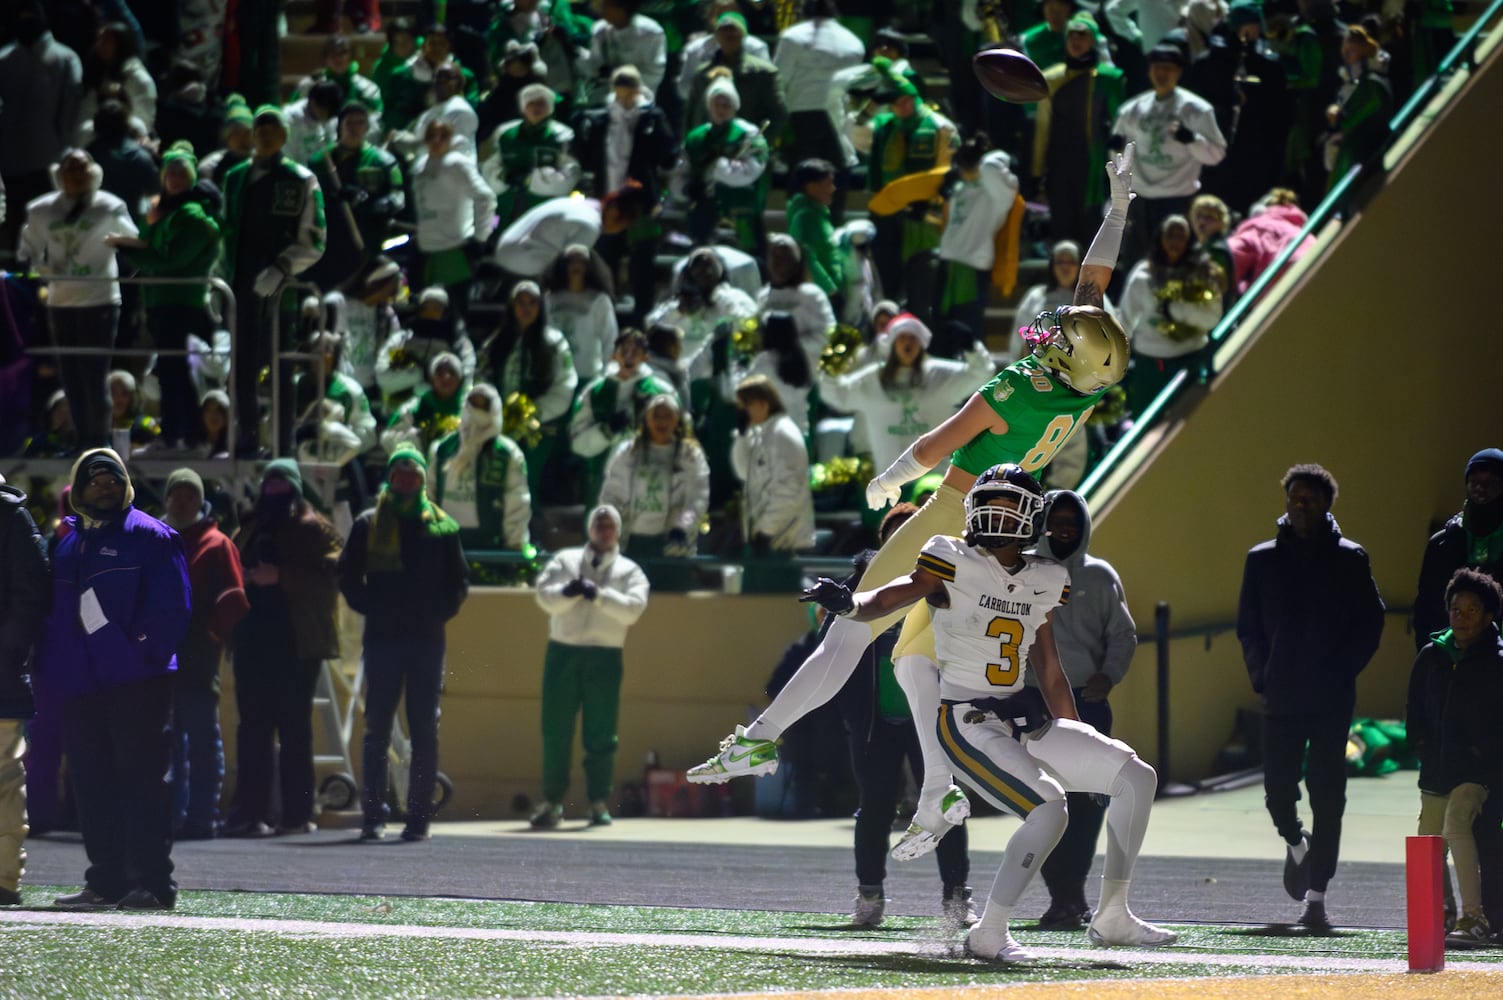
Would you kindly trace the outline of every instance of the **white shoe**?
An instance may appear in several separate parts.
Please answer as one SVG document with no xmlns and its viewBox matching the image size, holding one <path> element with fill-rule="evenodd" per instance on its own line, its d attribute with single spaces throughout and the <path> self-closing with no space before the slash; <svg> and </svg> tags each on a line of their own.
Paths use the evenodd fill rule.
<svg viewBox="0 0 1503 1000">
<path fill-rule="evenodd" d="M 943 834 L 933 833 L 915 822 L 910 824 L 898 843 L 889 854 L 894 861 L 906 862 L 925 856 L 935 850 Z"/>
<path fill-rule="evenodd" d="M 943 820 L 953 826 L 958 826 L 971 815 L 971 804 L 964 790 L 957 785 L 951 783 L 941 801 L 941 813 Z"/>
<path fill-rule="evenodd" d="M 882 923 L 885 909 L 885 898 L 880 891 L 870 897 L 863 891 L 858 893 L 852 918 L 852 924 L 857 927 L 876 927 Z"/>
<path fill-rule="evenodd" d="M 981 928 L 979 925 L 971 928 L 967 934 L 965 946 L 967 954 L 973 957 L 991 961 L 1014 963 L 1031 961 L 1036 958 L 1035 954 L 1022 947 L 1006 929 L 999 931 Z"/>
<path fill-rule="evenodd" d="M 703 763 L 689 769 L 685 777 L 691 783 L 723 783 L 734 777 L 770 775 L 778 769 L 778 753 L 775 741 L 751 739 L 746 736 L 746 727 L 738 724 L 734 733 L 723 740 L 718 751 Z"/>
<path fill-rule="evenodd" d="M 1177 941 L 1177 933 L 1148 923 L 1138 918 L 1123 906 L 1109 912 L 1098 911 L 1087 929 L 1087 937 L 1093 945 L 1099 947 L 1110 947 L 1123 946 L 1151 948 L 1169 945 Z"/>
<path fill-rule="evenodd" d="M 970 928 L 979 921 L 979 915 L 971 898 L 971 891 L 966 889 L 958 891 L 950 897 L 942 900 L 942 912 L 944 921 L 953 929 Z"/>
</svg>

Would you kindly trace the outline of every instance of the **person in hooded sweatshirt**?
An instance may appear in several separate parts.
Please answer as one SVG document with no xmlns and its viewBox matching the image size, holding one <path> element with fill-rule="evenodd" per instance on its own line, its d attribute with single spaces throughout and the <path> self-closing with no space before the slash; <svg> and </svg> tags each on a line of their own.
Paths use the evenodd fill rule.
<svg viewBox="0 0 1503 1000">
<path fill-rule="evenodd" d="M 1107 696 L 1122 680 L 1132 661 L 1137 642 L 1136 626 L 1128 608 L 1121 580 L 1109 562 L 1088 554 L 1092 518 L 1083 497 L 1073 491 L 1057 490 L 1046 494 L 1044 513 L 1045 533 L 1035 546 L 1036 555 L 1062 563 L 1070 573 L 1070 602 L 1055 611 L 1053 631 L 1065 675 L 1071 685 L 1080 719 L 1106 736 L 1111 736 L 1113 714 Z M 1085 883 L 1094 859 L 1106 805 L 1087 793 L 1067 793 L 1069 823 L 1063 836 L 1040 870 L 1050 895 L 1050 905 L 1039 921 L 1042 930 L 1081 930 L 1088 924 L 1093 913 L 1086 902 Z M 1030 674 L 1028 682 L 1033 687 L 1035 678 Z"/>
<path fill-rule="evenodd" d="M 1317 932 L 1331 929 L 1324 898 L 1337 866 L 1345 801 L 1347 737 L 1353 717 L 1356 679 L 1379 647 L 1385 612 L 1364 548 L 1343 536 L 1330 510 L 1338 491 L 1335 478 L 1319 464 L 1291 466 L 1282 479 L 1287 512 L 1277 520 L 1277 536 L 1252 548 L 1247 555 L 1236 626 L 1251 684 L 1264 706 L 1264 800 L 1277 831 L 1287 845 L 1283 887 L 1293 899 L 1305 902 L 1299 923 Z M 1297 813 L 1302 773 L 1314 822 L 1307 833 Z"/>
<path fill-rule="evenodd" d="M 437 784 L 439 705 L 443 682 L 446 623 L 457 615 L 468 592 L 468 567 L 460 539 L 460 525 L 426 496 L 427 461 L 416 448 L 403 444 L 392 453 L 375 507 L 362 513 L 351 530 L 339 562 L 339 587 L 351 609 L 364 616 L 363 657 L 367 687 L 362 762 L 362 840 L 379 840 L 384 836 L 389 748 L 397 704 L 405 692 L 407 732 L 412 746 L 403 841 L 427 840 Z"/>
<path fill-rule="evenodd" d="M 458 429 L 435 441 L 430 449 L 428 494 L 459 523 L 461 541 L 467 548 L 532 551 L 528 532 L 532 511 L 525 456 L 519 446 L 502 432 L 502 401 L 495 387 L 481 382 L 468 390 Z"/>
<path fill-rule="evenodd" d="M 552 829 L 561 823 L 569 785 L 576 716 L 580 719 L 590 825 L 609 825 L 612 821 L 609 809 L 617 745 L 621 682 L 624 670 L 623 649 L 628 630 L 645 612 L 651 587 L 642 567 L 620 552 L 621 516 L 615 507 L 603 503 L 592 510 L 587 522 L 588 544 L 556 552 L 536 582 L 536 600 L 551 619 L 542 685 L 543 797 L 530 818 L 532 828 Z"/>
<path fill-rule="evenodd" d="M 173 815 L 175 840 L 215 838 L 225 765 L 219 717 L 221 691 L 219 673 L 224 647 L 249 609 L 239 552 L 219 527 L 204 494 L 202 477 L 190 467 L 173 470 L 166 483 L 164 522 L 180 534 L 187 560 L 193 612 L 188 631 L 179 646 L 173 708 Z"/>
<path fill-rule="evenodd" d="M 133 506 L 134 490 L 121 458 L 109 448 L 86 451 L 72 467 L 70 501 L 76 515 L 64 519 L 70 530 L 53 553 L 53 607 L 45 622 L 33 669 L 62 700 L 64 744 L 88 863 L 82 890 L 54 900 L 59 909 L 172 909 L 178 894 L 171 861 L 170 744 L 176 651 L 191 619 L 191 590 L 182 540 L 173 529 Z"/>
<path fill-rule="evenodd" d="M 1465 945 L 1487 944 L 1494 931 L 1484 908 L 1482 885 L 1484 843 L 1474 835 L 1484 804 L 1503 783 L 1503 734 L 1497 724 L 1497 706 L 1503 703 L 1503 643 L 1498 624 L 1503 588 L 1484 571 L 1464 567 L 1456 571 L 1444 591 L 1449 627 L 1434 632 L 1415 660 L 1410 679 L 1406 717 L 1408 737 L 1419 754 L 1421 803 L 1418 834 L 1444 837 L 1456 868 L 1461 913 L 1447 941 Z M 1448 875 L 1444 882 L 1447 915 L 1457 915 Z"/>
<path fill-rule="evenodd" d="M 265 466 L 256 503 L 234 537 L 244 570 L 249 612 L 234 636 L 234 671 L 239 722 L 237 733 L 237 787 L 235 805 L 224 831 L 226 836 L 267 836 L 274 831 L 291 834 L 312 832 L 314 797 L 312 703 L 323 660 L 339 658 L 336 569 L 341 544 L 333 526 L 304 499 L 301 472 L 295 460 L 280 459 Z M 273 806 L 273 743 L 279 744 L 280 805 Z"/>
</svg>

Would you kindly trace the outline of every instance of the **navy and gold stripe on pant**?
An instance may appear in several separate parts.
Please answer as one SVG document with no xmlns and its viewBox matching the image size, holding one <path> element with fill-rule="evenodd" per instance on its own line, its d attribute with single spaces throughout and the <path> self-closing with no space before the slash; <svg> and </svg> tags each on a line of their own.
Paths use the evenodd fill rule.
<svg viewBox="0 0 1503 1000">
<path fill-rule="evenodd" d="M 1001 768 L 985 753 L 965 738 L 960 729 L 959 713 L 954 710 L 964 705 L 941 704 L 937 725 L 940 742 L 959 773 L 964 775 L 968 783 L 996 806 L 1024 818 L 1037 806 L 1044 802 L 1044 798 L 1027 784 Z"/>
</svg>

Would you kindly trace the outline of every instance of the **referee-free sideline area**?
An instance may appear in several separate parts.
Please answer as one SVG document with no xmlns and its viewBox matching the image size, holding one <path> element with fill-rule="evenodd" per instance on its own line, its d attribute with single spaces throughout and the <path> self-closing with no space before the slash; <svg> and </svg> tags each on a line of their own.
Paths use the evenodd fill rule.
<svg viewBox="0 0 1503 1000">
<path fill-rule="evenodd" d="M 1053 934 L 1030 929 L 1048 901 L 1041 885 L 1032 886 L 1019 905 L 1016 935 L 1041 957 L 1031 966 L 995 966 L 965 957 L 960 933 L 939 921 L 940 884 L 932 861 L 889 866 L 887 919 L 879 928 L 857 931 L 848 923 L 854 888 L 850 820 L 621 820 L 605 830 L 567 819 L 560 831 L 534 832 L 524 822 L 444 822 L 429 842 L 359 844 L 353 830 L 325 830 L 298 837 L 184 843 L 175 850 L 181 892 L 175 912 L 145 915 L 64 913 L 48 908 L 54 894 L 77 885 L 86 862 L 76 837 L 59 833 L 31 842 L 24 907 L 0 912 L 0 997 L 305 997 L 664 996 L 869 990 L 1061 997 L 1089 982 L 1092 997 L 1338 996 L 1380 989 L 1389 997 L 1503 997 L 1503 950 L 1451 951 L 1443 974 L 1407 974 L 1403 856 L 1418 806 L 1413 773 L 1350 782 L 1341 867 L 1327 900 L 1336 931 L 1315 936 L 1294 925 L 1301 907 L 1282 892 L 1280 843 L 1263 811 L 1261 786 L 1158 802 L 1132 887 L 1135 910 L 1182 933 L 1177 945 L 1149 953 L 1091 949 L 1082 934 Z M 994 816 L 970 821 L 972 884 L 983 897 L 1016 820 Z"/>
</svg>

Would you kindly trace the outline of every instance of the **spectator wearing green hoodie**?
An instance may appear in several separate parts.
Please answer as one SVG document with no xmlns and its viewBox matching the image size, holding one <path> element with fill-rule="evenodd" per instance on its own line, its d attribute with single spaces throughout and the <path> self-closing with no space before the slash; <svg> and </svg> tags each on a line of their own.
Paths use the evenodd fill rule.
<svg viewBox="0 0 1503 1000">
<path fill-rule="evenodd" d="M 427 840 L 437 784 L 439 704 L 442 689 L 446 623 L 457 614 L 468 593 L 468 572 L 457 522 L 428 499 L 425 490 L 428 466 L 421 452 L 405 445 L 391 455 L 376 506 L 357 518 L 339 560 L 339 587 L 351 609 L 364 616 L 363 659 L 367 686 L 362 764 L 363 841 L 384 837 L 389 748 L 396 709 L 405 689 L 407 730 L 412 747 L 404 842 Z"/>
<path fill-rule="evenodd" d="M 203 284 L 148 284 L 141 290 L 147 325 L 156 348 L 165 352 L 185 351 L 190 333 L 209 341 L 210 319 L 206 308 L 209 292 L 207 281 L 219 257 L 221 245 L 220 226 L 217 218 L 218 200 L 209 187 L 198 185 L 197 160 L 190 145 L 180 141 L 163 154 L 160 193 L 153 199 L 138 237 L 112 236 L 105 241 L 118 248 L 144 278 L 203 279 Z M 157 357 L 155 368 L 161 388 L 161 423 L 164 440 L 179 446 L 196 435 L 197 416 L 187 354 L 163 353 Z"/>
<path fill-rule="evenodd" d="M 844 270 L 836 245 L 831 209 L 836 187 L 836 169 L 828 160 L 808 159 L 799 163 L 795 169 L 793 181 L 794 192 L 787 205 L 788 232 L 803 249 L 811 281 L 829 297 L 838 314 L 839 308 L 835 300 L 844 288 Z"/>
</svg>

